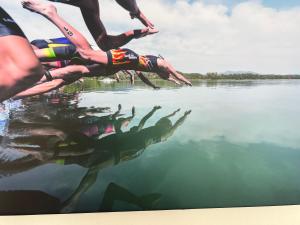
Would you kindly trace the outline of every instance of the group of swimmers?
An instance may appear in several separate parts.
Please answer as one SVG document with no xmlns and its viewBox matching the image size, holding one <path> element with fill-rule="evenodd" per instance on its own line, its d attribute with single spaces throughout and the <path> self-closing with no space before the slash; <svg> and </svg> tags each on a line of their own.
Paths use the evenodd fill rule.
<svg viewBox="0 0 300 225">
<path fill-rule="evenodd" d="M 177 84 L 182 84 L 191 85 L 190 81 L 186 79 L 183 75 L 179 73 L 162 56 L 144 55 L 140 55 L 129 49 L 123 48 L 119 48 L 134 39 L 157 33 L 152 22 L 141 12 L 135 0 L 116 0 L 116 2 L 129 12 L 132 19 L 135 18 L 139 19 L 146 27 L 142 29 L 128 31 L 122 34 L 115 36 L 107 34 L 106 30 L 100 18 L 99 0 L 48 0 L 50 1 L 64 3 L 79 7 L 85 22 L 100 50 L 94 50 L 83 35 L 58 15 L 56 7 L 52 4 L 43 3 L 38 0 L 22 0 L 23 9 L 24 8 L 41 15 L 54 24 L 63 34 L 65 38 L 59 38 L 47 40 L 35 40 L 30 44 L 22 30 L 4 9 L 0 6 L 0 51 L 1 55 L 0 66 L 0 102 L 12 98 L 22 98 L 45 93 L 73 82 L 84 77 L 115 74 L 119 71 L 123 71 L 134 70 L 143 81 L 153 87 L 156 88 L 141 72 L 152 72 L 156 73 L 163 79 L 171 81 Z"/>
</svg>

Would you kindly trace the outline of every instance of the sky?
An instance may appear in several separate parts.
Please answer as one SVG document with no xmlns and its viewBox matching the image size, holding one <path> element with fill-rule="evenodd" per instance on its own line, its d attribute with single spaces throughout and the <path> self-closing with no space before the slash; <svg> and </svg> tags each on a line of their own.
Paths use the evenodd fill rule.
<svg viewBox="0 0 300 225">
<path fill-rule="evenodd" d="M 160 32 L 156 35 L 132 41 L 126 47 L 130 48 L 140 54 L 162 54 L 177 70 L 185 72 L 197 72 L 201 73 L 235 71 L 251 71 L 264 74 L 300 74 L 300 0 L 250 0 L 246 1 L 235 0 L 137 0 L 138 4 L 143 12 L 151 19 Z M 50 23 L 39 15 L 25 10 L 20 6 L 20 0 L 0 0 L 1 5 L 17 22 L 24 31 L 29 39 L 60 37 L 61 33 Z M 110 0 L 99 0 L 101 7 L 101 17 L 109 34 L 119 34 L 125 31 L 144 27 L 139 21 L 130 19 L 129 14 L 114 1 Z M 79 9 L 63 4 L 56 3 L 60 15 L 84 34 L 91 43 L 95 45 L 92 38 L 87 29 L 81 16 Z"/>
<path fill-rule="evenodd" d="M 267 7 L 270 7 L 278 9 L 286 9 L 292 7 L 299 6 L 300 4 L 300 0 L 258 0 L 254 2 L 260 3 Z M 207 3 L 208 4 L 222 4 L 227 6 L 230 8 L 231 8 L 240 3 L 242 3 L 246 1 L 244 0 L 204 0 L 203 2 Z M 190 2 L 195 2 L 195 0 L 190 0 Z"/>
</svg>

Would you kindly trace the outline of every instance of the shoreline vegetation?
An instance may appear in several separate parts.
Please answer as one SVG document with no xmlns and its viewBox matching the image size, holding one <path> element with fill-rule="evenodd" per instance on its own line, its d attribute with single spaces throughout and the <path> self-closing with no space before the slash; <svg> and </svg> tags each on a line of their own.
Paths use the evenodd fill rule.
<svg viewBox="0 0 300 225">
<path fill-rule="evenodd" d="M 250 73 L 239 73 L 241 74 L 234 73 L 232 74 L 228 73 L 224 74 L 212 73 L 203 74 L 195 73 L 181 73 L 194 83 L 203 82 L 208 82 L 209 85 L 215 85 L 220 82 L 225 81 L 240 81 L 271 80 L 283 80 L 300 79 L 300 75 L 274 75 L 276 74 L 265 75 Z M 103 90 L 114 88 L 119 86 L 115 75 L 110 76 L 102 76 L 90 78 L 85 78 L 80 82 L 76 82 L 72 84 L 68 85 L 63 88 L 63 92 L 67 93 L 71 93 L 90 90 L 95 90 L 100 88 Z M 148 78 L 156 85 L 162 87 L 177 86 L 169 82 L 163 80 L 153 73 L 145 73 Z M 120 80 L 124 84 L 130 85 L 129 76 L 122 72 L 118 73 Z M 136 77 L 136 85 L 141 85 L 146 86 L 140 79 Z"/>
<path fill-rule="evenodd" d="M 224 74 L 220 73 L 208 73 L 204 74 L 196 73 L 187 73 L 179 72 L 181 73 L 187 78 L 191 80 L 257 80 L 264 79 L 262 80 L 271 79 L 300 79 L 300 75 L 292 75 L 294 74 L 289 75 L 285 75 L 267 74 L 246 73 L 228 73 Z M 161 79 L 156 74 L 152 73 L 147 73 L 147 77 L 151 80 Z M 117 73 L 122 80 L 126 79 L 127 76 L 127 78 L 129 77 L 122 72 Z M 114 79 L 114 76 L 110 76 L 110 78 Z"/>
</svg>

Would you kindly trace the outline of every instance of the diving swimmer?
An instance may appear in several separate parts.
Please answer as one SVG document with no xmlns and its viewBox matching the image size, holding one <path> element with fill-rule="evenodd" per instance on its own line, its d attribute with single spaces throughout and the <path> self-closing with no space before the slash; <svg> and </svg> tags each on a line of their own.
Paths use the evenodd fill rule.
<svg viewBox="0 0 300 225">
<path fill-rule="evenodd" d="M 64 37 L 59 38 L 45 39 L 38 39 L 31 41 L 31 45 L 32 45 L 36 54 L 44 66 L 49 69 L 66 67 L 65 66 L 79 63 L 84 65 L 84 60 L 82 60 L 77 56 L 73 54 L 76 52 L 76 46 L 73 45 L 68 39 Z M 122 70 L 123 73 L 129 76 L 131 84 L 134 85 L 135 78 L 135 74 L 147 85 L 155 89 L 160 89 L 150 81 L 142 72 L 138 71 L 134 73 L 130 71 L 126 70 Z M 116 78 L 119 83 L 120 78 L 116 72 Z M 54 58 L 60 58 L 56 61 L 50 61 Z M 72 57 L 71 59 L 70 61 L 70 57 Z"/>
<path fill-rule="evenodd" d="M 42 15 L 58 27 L 65 36 L 76 48 L 76 54 L 77 54 L 90 65 L 74 65 L 51 71 L 46 71 L 46 77 L 48 81 L 52 81 L 53 83 L 49 85 L 41 84 L 42 86 L 32 88 L 35 90 L 28 90 L 26 95 L 22 94 L 19 96 L 30 96 L 44 93 L 62 86 L 67 79 L 75 80 L 87 76 L 98 76 L 101 74 L 111 75 L 121 70 L 133 70 L 157 73 L 161 78 L 180 84 L 182 82 L 187 85 L 191 85 L 191 83 L 182 75 L 175 70 L 170 63 L 168 63 L 165 59 L 150 55 L 141 56 L 129 49 L 114 49 L 106 52 L 99 50 L 93 50 L 87 40 L 74 28 L 60 17 L 57 13 L 55 6 L 48 4 L 31 4 L 29 1 L 23 2 L 23 7 Z M 53 79 L 60 79 L 57 81 L 53 81 Z"/>
</svg>

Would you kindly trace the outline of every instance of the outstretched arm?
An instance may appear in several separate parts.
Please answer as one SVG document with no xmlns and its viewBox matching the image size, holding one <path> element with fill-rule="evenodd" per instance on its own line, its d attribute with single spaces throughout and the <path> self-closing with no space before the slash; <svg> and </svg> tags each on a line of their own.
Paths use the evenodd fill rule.
<svg viewBox="0 0 300 225">
<path fill-rule="evenodd" d="M 168 137 L 172 136 L 176 129 L 181 125 L 182 125 L 187 117 L 191 112 L 192 111 L 186 111 L 182 117 L 177 120 L 173 126 L 169 129 L 168 130 L 167 132 L 163 134 L 161 138 L 165 140 L 167 140 Z M 158 123 L 165 118 L 172 116 L 172 114 L 159 120 Z M 173 114 L 177 112 L 178 110 L 173 113 Z"/>
<path fill-rule="evenodd" d="M 137 76 L 146 84 L 151 87 L 155 89 L 159 89 L 159 87 L 153 84 L 148 78 L 144 76 L 142 72 L 138 71 L 136 71 Z"/>
<path fill-rule="evenodd" d="M 73 66 L 69 66 L 62 68 L 50 71 L 47 72 L 52 80 L 46 81 L 50 78 L 43 77 L 40 82 L 45 82 L 40 84 L 39 84 L 25 91 L 20 93 L 14 97 L 14 99 L 18 99 L 37 95 L 43 94 L 48 92 L 59 88 L 63 86 L 71 83 L 81 78 L 85 75 L 90 74 L 91 72 L 87 67 L 80 65 L 71 65 Z"/>
<path fill-rule="evenodd" d="M 140 122 L 137 128 L 137 131 L 140 131 L 144 126 L 147 120 L 151 117 L 152 117 L 152 116 L 157 110 L 161 108 L 160 106 L 156 106 L 144 117 L 143 118 Z"/>
<path fill-rule="evenodd" d="M 90 65 L 86 66 L 82 65 L 71 65 L 61 68 L 56 69 L 54 70 L 48 71 L 48 77 L 44 76 L 41 80 L 41 82 L 45 82 L 57 79 L 72 80 L 76 79 L 75 80 L 79 79 L 83 77 L 96 76 L 103 73 L 103 67 L 100 65 L 94 64 L 96 65 Z"/>
<path fill-rule="evenodd" d="M 170 132 L 173 133 L 179 126 L 183 124 L 183 123 L 187 117 L 191 112 L 191 110 L 187 111 L 186 111 L 183 116 L 176 121 Z"/>
<path fill-rule="evenodd" d="M 52 81 L 40 84 L 39 84 L 20 93 L 13 97 L 14 100 L 21 99 L 28 97 L 29 97 L 46 93 L 53 90 L 57 89 L 65 85 L 67 83 L 62 79 L 58 79 Z"/>
<path fill-rule="evenodd" d="M 135 18 L 139 19 L 143 24 L 147 27 L 153 28 L 154 26 L 154 25 L 141 11 L 138 6 L 136 2 L 136 0 L 116 0 L 117 3 L 125 9 L 130 12 L 131 17 L 132 19 Z"/>
<path fill-rule="evenodd" d="M 115 127 L 116 133 L 121 133 L 122 131 L 121 129 L 124 123 L 128 123 L 129 124 L 135 116 L 135 107 L 132 108 L 132 112 L 131 116 L 129 116 L 125 118 L 121 118 L 117 119 L 115 123 Z"/>
<path fill-rule="evenodd" d="M 128 74 L 130 79 L 131 85 L 134 85 L 135 80 L 134 73 L 133 75 L 130 71 L 126 70 L 122 70 L 122 72 Z"/>
<path fill-rule="evenodd" d="M 181 110 L 179 109 L 176 110 L 172 113 L 162 118 L 169 118 L 175 116 L 176 114 L 177 113 Z"/>
<path fill-rule="evenodd" d="M 118 109 L 112 116 L 112 118 L 115 119 L 119 116 L 122 108 L 121 104 L 118 105 Z"/>
<path fill-rule="evenodd" d="M 173 66 L 164 59 L 160 58 L 158 58 L 157 61 L 158 66 L 160 71 L 157 73 L 161 78 L 169 80 L 174 82 L 178 84 L 178 81 L 182 82 L 187 85 L 192 86 L 192 83 L 186 78 L 181 74 L 177 72 Z"/>
</svg>

